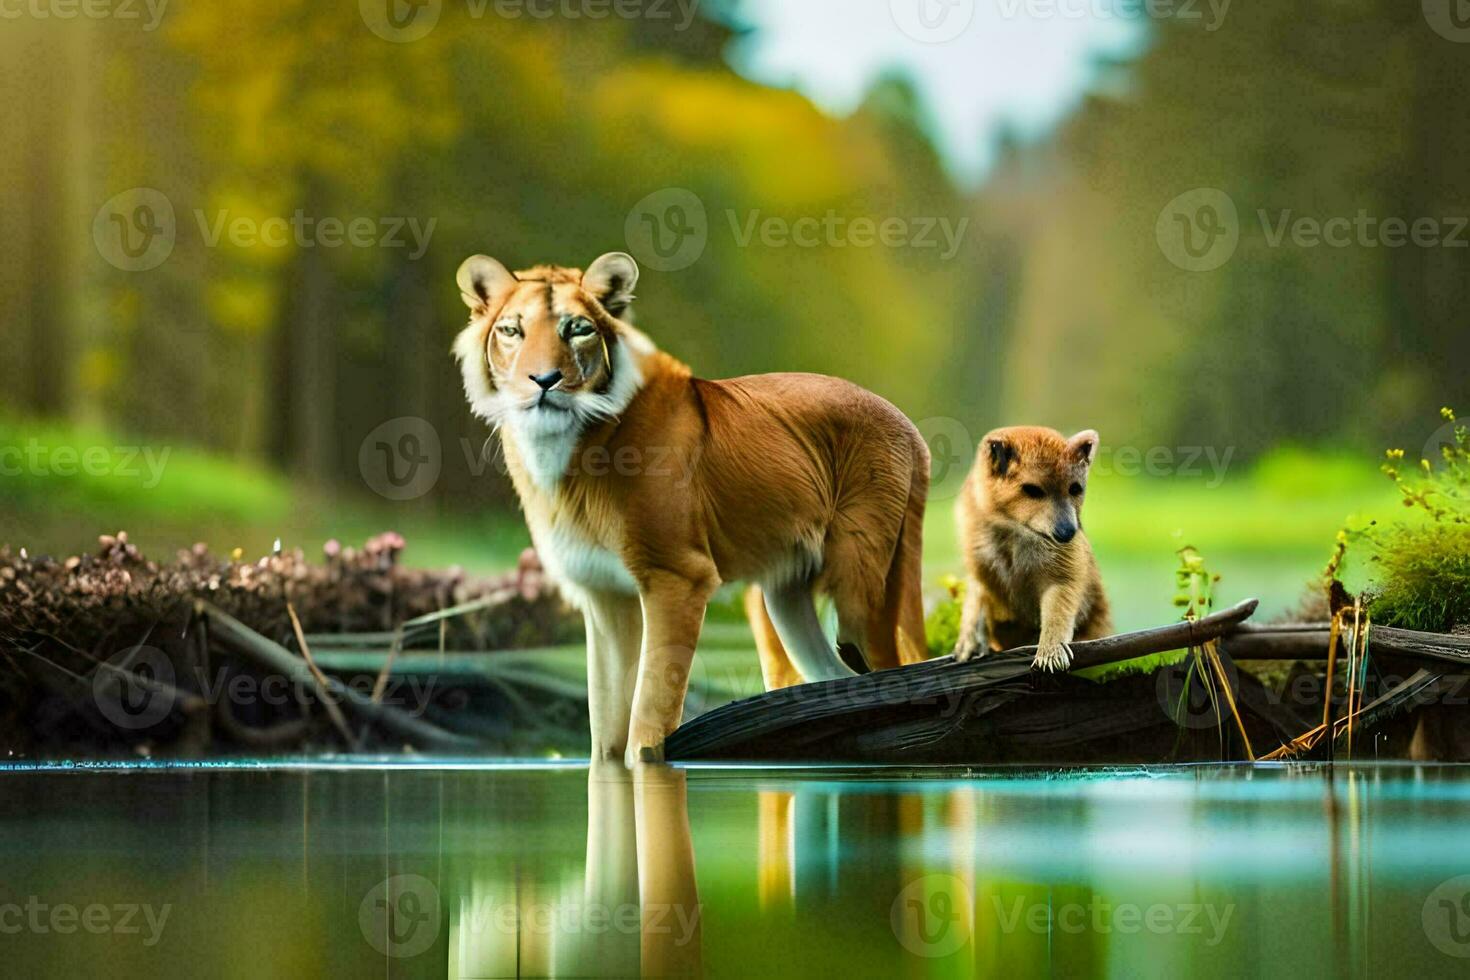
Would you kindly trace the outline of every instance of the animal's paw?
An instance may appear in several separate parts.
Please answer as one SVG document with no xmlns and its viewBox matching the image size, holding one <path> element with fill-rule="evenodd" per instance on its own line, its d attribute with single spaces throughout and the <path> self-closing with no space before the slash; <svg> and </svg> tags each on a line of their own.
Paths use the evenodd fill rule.
<svg viewBox="0 0 1470 980">
<path fill-rule="evenodd" d="M 1072 661 L 1072 652 L 1070 646 L 1065 643 L 1052 643 L 1041 645 L 1033 662 L 1032 669 L 1047 672 L 1065 672 L 1070 668 Z"/>
<path fill-rule="evenodd" d="M 634 769 L 640 764 L 660 764 L 664 762 L 664 751 L 662 743 L 655 746 L 645 745 L 640 746 L 635 743 L 629 746 L 625 755 L 625 766 L 630 770 Z"/>
<path fill-rule="evenodd" d="M 954 661 L 962 663 L 974 659 L 980 659 L 990 652 L 988 642 L 984 634 L 960 638 L 953 651 Z"/>
</svg>

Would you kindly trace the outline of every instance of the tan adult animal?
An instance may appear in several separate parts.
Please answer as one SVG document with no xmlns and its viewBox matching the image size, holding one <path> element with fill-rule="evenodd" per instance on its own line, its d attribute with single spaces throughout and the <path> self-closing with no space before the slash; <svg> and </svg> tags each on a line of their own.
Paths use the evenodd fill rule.
<svg viewBox="0 0 1470 980">
<path fill-rule="evenodd" d="M 819 680 L 852 672 L 821 628 L 813 604 L 814 589 L 830 596 L 837 611 L 839 644 L 851 646 L 875 670 L 924 658 L 920 571 L 922 525 L 929 475 L 928 449 L 909 419 L 882 398 L 842 380 L 807 374 L 774 374 L 715 381 L 701 380 L 624 320 L 639 274 L 632 257 L 611 252 L 585 271 L 544 265 L 514 274 L 488 256 L 472 256 L 460 269 L 457 280 L 472 317 L 454 345 L 472 409 L 499 430 L 507 465 L 542 563 L 586 619 L 593 758 L 660 759 L 663 740 L 680 723 L 690 667 L 710 596 L 723 581 L 747 581 L 761 586 L 771 623 L 755 622 L 767 678 Z"/>
</svg>

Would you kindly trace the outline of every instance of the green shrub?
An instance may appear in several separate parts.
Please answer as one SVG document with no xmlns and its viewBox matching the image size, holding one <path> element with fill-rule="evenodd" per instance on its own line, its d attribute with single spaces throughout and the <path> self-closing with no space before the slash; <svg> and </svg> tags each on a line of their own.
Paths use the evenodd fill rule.
<svg viewBox="0 0 1470 980">
<path fill-rule="evenodd" d="M 945 595 L 926 618 L 925 627 L 927 645 L 930 657 L 946 656 L 952 653 L 958 641 L 962 613 L 965 582 L 953 576 L 945 576 L 942 583 L 945 589 Z"/>
<path fill-rule="evenodd" d="M 1390 450 L 1383 469 L 1401 491 L 1404 506 L 1428 518 L 1420 523 L 1399 523 L 1387 529 L 1370 529 L 1363 533 L 1370 543 L 1371 581 L 1369 609 L 1375 624 L 1442 633 L 1457 625 L 1470 624 L 1470 430 L 1459 422 L 1448 407 L 1441 412 L 1451 426 L 1452 439 L 1440 448 L 1441 461 L 1421 460 L 1416 474 L 1403 473 L 1404 450 Z"/>
</svg>

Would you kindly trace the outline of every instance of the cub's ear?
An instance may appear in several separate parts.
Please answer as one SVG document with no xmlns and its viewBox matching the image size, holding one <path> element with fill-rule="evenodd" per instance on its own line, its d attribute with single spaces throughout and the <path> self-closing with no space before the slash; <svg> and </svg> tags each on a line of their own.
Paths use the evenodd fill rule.
<svg viewBox="0 0 1470 980">
<path fill-rule="evenodd" d="M 634 292 L 639 276 L 639 269 L 634 259 L 626 253 L 614 252 L 600 256 L 583 274 L 582 287 L 597 299 L 612 316 L 621 317 L 634 299 Z"/>
<path fill-rule="evenodd" d="M 493 296 L 504 291 L 517 281 L 514 275 L 496 260 L 484 255 L 475 255 L 462 262 L 457 274 L 457 282 L 465 302 L 472 310 L 487 305 Z"/>
<path fill-rule="evenodd" d="M 1068 440 L 1068 447 L 1076 461 L 1090 466 L 1094 461 L 1100 440 L 1099 434 L 1094 430 L 1086 430 L 1076 434 Z"/>
<path fill-rule="evenodd" d="M 1008 471 L 1012 462 L 1019 457 L 1013 444 L 1004 437 L 992 436 L 985 439 L 985 446 L 991 474 L 995 476 L 1004 476 Z"/>
</svg>

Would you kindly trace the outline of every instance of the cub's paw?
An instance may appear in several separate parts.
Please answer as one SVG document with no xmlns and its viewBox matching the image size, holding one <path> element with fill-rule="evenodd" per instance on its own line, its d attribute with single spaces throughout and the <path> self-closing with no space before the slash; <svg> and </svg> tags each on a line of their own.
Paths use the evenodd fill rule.
<svg viewBox="0 0 1470 980">
<path fill-rule="evenodd" d="M 953 651 L 953 655 L 956 662 L 962 663 L 974 659 L 978 659 L 985 656 L 989 652 L 988 644 L 983 637 L 960 638 Z"/>
<path fill-rule="evenodd" d="M 1072 661 L 1072 652 L 1069 645 L 1065 643 L 1042 644 L 1033 662 L 1032 669 L 1047 672 L 1065 672 L 1070 668 Z"/>
<path fill-rule="evenodd" d="M 959 664 L 963 664 L 967 660 L 976 660 L 991 651 L 991 639 L 984 623 L 980 623 L 980 628 L 975 630 L 968 636 L 960 636 L 960 640 L 954 647 L 954 661 Z"/>
</svg>

